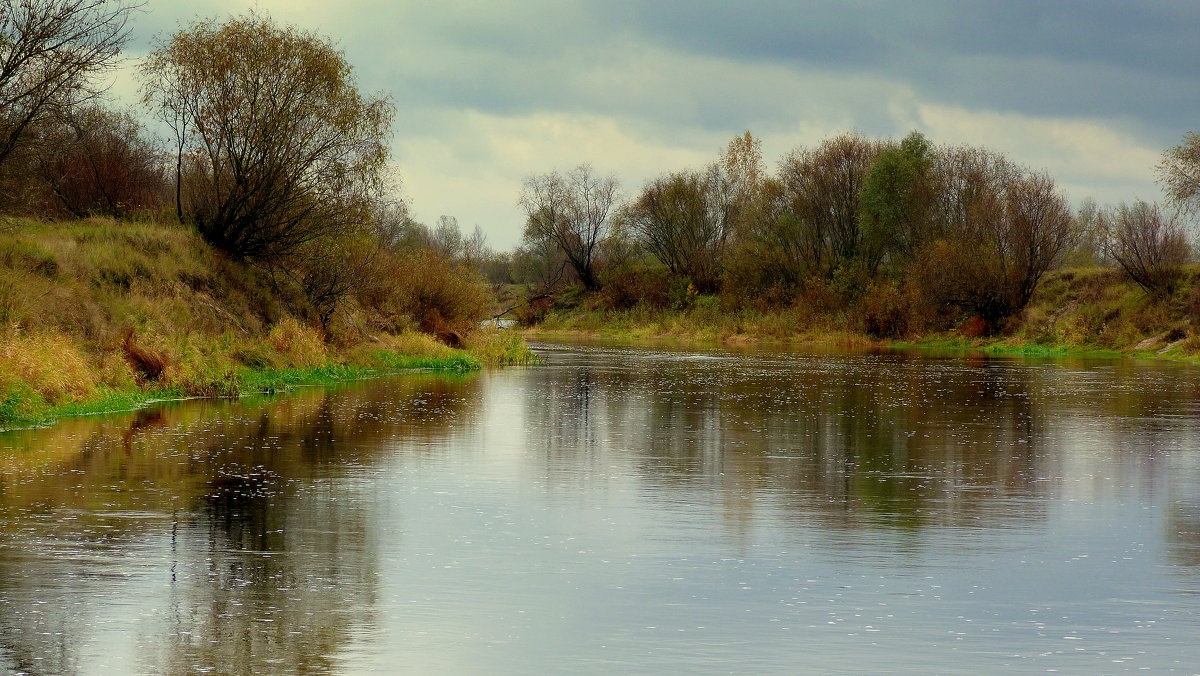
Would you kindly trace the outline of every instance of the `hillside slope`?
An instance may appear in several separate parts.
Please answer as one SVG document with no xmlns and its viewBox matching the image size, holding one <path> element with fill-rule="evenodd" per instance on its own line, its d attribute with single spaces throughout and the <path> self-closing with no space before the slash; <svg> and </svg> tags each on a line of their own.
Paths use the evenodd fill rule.
<svg viewBox="0 0 1200 676">
<path fill-rule="evenodd" d="M 179 226 L 91 219 L 56 223 L 10 220 L 0 226 L 0 426 L 42 421 L 61 414 L 132 406 L 149 399 L 184 396 L 234 395 L 247 390 L 274 390 L 296 382 L 317 382 L 409 367 L 472 369 L 482 364 L 526 361 L 531 357 L 517 337 L 483 332 L 468 336 L 466 350 L 452 349 L 417 331 L 415 318 L 388 332 L 367 328 L 380 325 L 397 326 L 394 316 L 386 322 L 372 321 L 369 310 L 350 301 L 336 323 L 321 331 L 305 312 L 302 293 L 265 270 L 228 260 L 188 229 Z"/>
</svg>

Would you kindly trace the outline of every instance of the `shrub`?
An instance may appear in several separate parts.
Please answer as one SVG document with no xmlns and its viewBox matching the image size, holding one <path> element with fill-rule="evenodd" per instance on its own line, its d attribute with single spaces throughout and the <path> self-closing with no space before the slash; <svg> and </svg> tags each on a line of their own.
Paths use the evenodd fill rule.
<svg viewBox="0 0 1200 676">
<path fill-rule="evenodd" d="M 830 283 L 819 277 L 813 276 L 804 280 L 792 299 L 791 306 L 805 311 L 813 315 L 828 313 L 843 306 L 843 296 Z"/>
<path fill-rule="evenodd" d="M 395 331 L 414 325 L 424 332 L 436 335 L 445 342 L 457 342 L 474 330 L 487 315 L 489 296 L 486 284 L 480 275 L 429 250 L 421 249 L 400 255 L 389 253 L 380 257 L 375 284 L 360 293 L 361 301 L 375 313 L 382 316 L 387 325 L 379 328 Z"/>
<path fill-rule="evenodd" d="M 1179 220 L 1164 213 L 1157 206 L 1139 200 L 1131 205 L 1121 204 L 1101 211 L 1098 220 L 1103 237 L 1103 247 L 1105 254 L 1118 264 L 1128 277 L 1153 296 L 1163 298 L 1172 295 L 1183 280 L 1183 266 L 1190 254 L 1187 239 Z"/>
<path fill-rule="evenodd" d="M 328 356 L 322 334 L 314 328 L 306 327 L 292 317 L 285 317 L 270 330 L 267 339 L 273 350 L 282 357 L 286 365 L 296 367 L 307 367 L 318 366 L 326 362 Z"/>
<path fill-rule="evenodd" d="M 236 375 L 237 365 L 231 357 L 213 349 L 213 345 L 183 338 L 175 341 L 168 362 L 159 379 L 161 385 L 174 389 L 186 396 L 206 397 L 237 396 L 240 392 L 240 384 Z"/>
<path fill-rule="evenodd" d="M 1002 287 L 997 287 L 993 281 L 998 273 L 995 269 L 995 259 L 981 254 L 976 248 L 962 241 L 938 240 L 919 250 L 910 269 L 910 279 L 919 291 L 939 312 L 948 317 L 971 315 L 978 317 L 980 322 L 973 330 L 982 330 L 989 333 L 998 325 L 998 320 L 1013 312 L 1013 308 Z"/>
<path fill-rule="evenodd" d="M 488 366 L 509 365 L 526 365 L 537 362 L 537 357 L 526 345 L 519 335 L 508 331 L 493 330 L 480 331 L 473 335 L 468 344 L 469 351 L 479 359 L 481 363 Z"/>
<path fill-rule="evenodd" d="M 602 287 L 595 297 L 596 307 L 603 309 L 628 309 L 640 304 L 655 308 L 665 308 L 670 304 L 673 280 L 669 271 L 663 267 L 650 267 L 645 265 L 628 264 L 606 270 L 600 276 Z"/>
<path fill-rule="evenodd" d="M 529 299 L 529 301 L 513 310 L 515 319 L 523 326 L 534 326 L 545 321 L 552 309 L 553 305 L 553 299 L 549 296 L 540 296 Z"/>
<path fill-rule="evenodd" d="M 993 331 L 992 327 L 987 320 L 980 316 L 974 315 L 963 321 L 958 330 L 961 335 L 968 338 L 979 338 L 988 335 Z"/>
<path fill-rule="evenodd" d="M 861 298 L 858 309 L 864 333 L 876 338 L 900 338 L 920 329 L 919 310 L 919 302 L 914 291 L 910 287 L 902 286 L 894 280 L 885 280 L 871 284 Z"/>
<path fill-rule="evenodd" d="M 749 306 L 761 311 L 787 306 L 793 300 L 797 284 L 785 275 L 783 266 L 779 262 L 779 253 L 771 247 L 759 242 L 749 242 L 733 248 L 727 256 L 722 275 L 720 294 L 728 307 Z"/>
</svg>

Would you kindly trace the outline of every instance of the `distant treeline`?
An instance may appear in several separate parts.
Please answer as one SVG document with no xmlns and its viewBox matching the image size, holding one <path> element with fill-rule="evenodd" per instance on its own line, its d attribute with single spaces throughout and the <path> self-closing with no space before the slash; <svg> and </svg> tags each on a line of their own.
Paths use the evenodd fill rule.
<svg viewBox="0 0 1200 676">
<path fill-rule="evenodd" d="M 604 310 L 641 306 L 682 309 L 697 302 L 716 302 L 729 309 L 750 306 L 766 311 L 803 305 L 825 312 L 856 312 L 866 333 L 891 337 L 967 324 L 975 334 L 999 331 L 1027 305 L 1044 274 L 1060 265 L 1115 265 L 1157 299 L 1177 293 L 1191 251 L 1183 223 L 1200 203 L 1200 137 L 1189 135 L 1182 146 L 1167 151 L 1158 172 L 1168 195 L 1166 207 L 1140 202 L 1099 208 L 1088 199 L 1074 212 L 1047 172 L 1028 170 L 996 152 L 972 146 L 936 146 L 917 131 L 896 142 L 847 133 L 786 154 L 771 174 L 763 162 L 759 141 L 749 133 L 736 137 L 708 167 L 668 173 L 645 184 L 640 193 L 623 200 L 616 180 L 587 166 L 527 178 L 520 200 L 527 217 L 523 244 L 511 254 L 495 255 L 483 265 L 491 281 L 524 284 L 538 299 L 577 285 L 586 291 L 584 303 Z M 524 321 L 535 322 L 552 306 L 544 301 L 520 309 Z"/>
</svg>

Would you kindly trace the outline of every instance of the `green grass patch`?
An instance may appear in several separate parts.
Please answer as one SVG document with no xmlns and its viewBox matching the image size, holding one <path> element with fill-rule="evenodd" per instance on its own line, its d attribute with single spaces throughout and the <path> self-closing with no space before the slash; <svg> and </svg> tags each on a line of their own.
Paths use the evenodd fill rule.
<svg viewBox="0 0 1200 676">
<path fill-rule="evenodd" d="M 332 363 L 314 367 L 301 367 L 265 369 L 241 368 L 236 375 L 240 394 L 284 392 L 296 386 L 323 385 L 375 377 L 413 370 L 428 370 L 464 373 L 481 369 L 478 360 L 464 352 L 446 356 L 406 355 L 384 350 L 377 350 L 371 353 L 372 365 Z"/>
<path fill-rule="evenodd" d="M 485 330 L 480 334 L 472 338 L 469 353 L 482 364 L 488 366 L 522 366 L 540 363 L 539 359 L 535 353 L 528 348 L 520 334 L 510 331 Z"/>
<path fill-rule="evenodd" d="M 315 367 L 300 367 L 265 369 L 241 368 L 236 374 L 238 396 L 253 393 L 274 393 L 286 391 L 300 385 L 325 385 L 350 380 L 360 379 L 378 374 L 376 370 L 369 367 L 338 364 L 329 364 Z"/>
<path fill-rule="evenodd" d="M 1013 342 L 1002 340 L 991 342 L 956 336 L 927 337 L 916 341 L 888 343 L 888 347 L 894 349 L 942 350 L 962 352 L 978 352 L 991 355 L 1002 356 L 1053 357 L 1060 356 L 1080 356 L 1106 358 L 1135 357 L 1154 357 L 1155 353 L 1132 353 L 1100 348 Z"/>
<path fill-rule="evenodd" d="M 462 350 L 445 356 L 406 355 L 384 350 L 372 352 L 372 365 L 329 363 L 313 367 L 259 368 L 242 367 L 225 375 L 223 386 L 213 388 L 214 396 L 225 397 L 285 392 L 298 386 L 327 385 L 417 370 L 440 371 L 458 374 L 480 370 L 480 360 Z M 159 401 L 190 398 L 176 388 L 151 387 L 121 390 L 101 388 L 95 397 L 53 406 L 26 384 L 19 383 L 9 387 L 0 398 L 0 429 L 48 425 L 63 417 L 99 414 L 135 410 Z"/>
<path fill-rule="evenodd" d="M 394 370 L 427 369 L 460 372 L 479 370 L 481 366 L 480 361 L 474 356 L 468 353 L 459 351 L 453 354 L 433 356 L 427 355 L 412 355 L 402 354 L 385 350 L 377 350 L 371 353 L 371 358 L 374 364 L 381 368 Z"/>
<path fill-rule="evenodd" d="M 164 388 L 125 390 L 102 389 L 95 398 L 56 405 L 50 405 L 34 391 L 26 388 L 10 388 L 0 403 L 0 430 L 48 425 L 61 418 L 135 410 L 156 402 L 181 398 L 181 394 L 176 390 Z"/>
</svg>

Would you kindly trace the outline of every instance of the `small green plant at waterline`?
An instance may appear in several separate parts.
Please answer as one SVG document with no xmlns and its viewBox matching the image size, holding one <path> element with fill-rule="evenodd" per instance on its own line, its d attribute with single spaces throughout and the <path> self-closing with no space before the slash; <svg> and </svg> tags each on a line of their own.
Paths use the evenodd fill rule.
<svg viewBox="0 0 1200 676">
<path fill-rule="evenodd" d="M 36 419 L 40 412 L 46 408 L 46 402 L 38 393 L 23 383 L 10 385 L 0 397 L 0 427 L 5 427 L 15 422 L 27 419 Z"/>
<path fill-rule="evenodd" d="M 441 356 L 415 355 L 402 354 L 384 350 L 377 350 L 371 353 L 371 361 L 381 368 L 397 370 L 422 369 L 443 370 L 461 372 L 479 370 L 481 366 L 480 361 L 472 355 L 464 352 Z"/>
<path fill-rule="evenodd" d="M 522 366 L 538 364 L 540 361 L 536 354 L 526 345 L 521 335 L 509 330 L 484 330 L 470 340 L 469 351 L 485 366 Z"/>
</svg>

